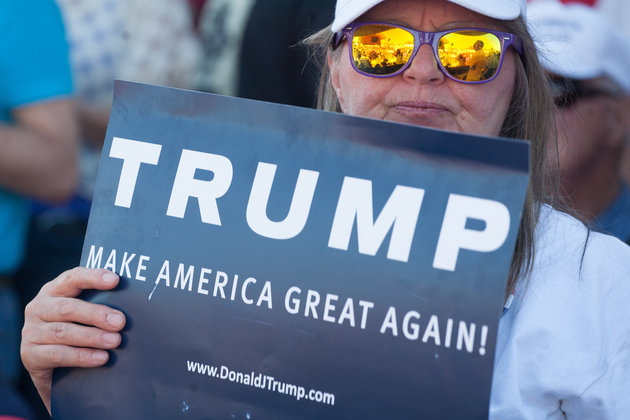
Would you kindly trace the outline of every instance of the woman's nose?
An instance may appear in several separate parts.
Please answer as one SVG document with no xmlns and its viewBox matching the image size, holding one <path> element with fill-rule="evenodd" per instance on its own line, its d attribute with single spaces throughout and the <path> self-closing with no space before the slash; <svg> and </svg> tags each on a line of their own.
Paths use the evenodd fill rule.
<svg viewBox="0 0 630 420">
<path fill-rule="evenodd" d="M 403 73 L 403 77 L 412 80 L 424 83 L 438 83 L 444 80 L 445 76 L 439 67 L 432 49 L 431 45 L 427 44 L 423 44 L 419 48 L 410 65 Z"/>
</svg>

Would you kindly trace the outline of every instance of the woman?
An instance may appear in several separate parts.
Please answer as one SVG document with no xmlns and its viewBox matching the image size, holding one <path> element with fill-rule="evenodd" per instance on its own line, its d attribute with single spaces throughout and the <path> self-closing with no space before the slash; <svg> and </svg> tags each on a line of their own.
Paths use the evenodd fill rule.
<svg viewBox="0 0 630 420">
<path fill-rule="evenodd" d="M 505 295 L 515 294 L 512 304 L 500 319 L 490 411 L 491 418 L 606 418 L 628 414 L 630 328 L 626 301 L 630 301 L 630 284 L 622 278 L 630 273 L 630 250 L 620 242 L 607 236 L 588 232 L 578 221 L 545 205 L 544 156 L 553 110 L 534 46 L 523 19 L 525 0 L 339 0 L 332 28 L 313 36 L 309 41 L 323 46 L 327 58 L 319 100 L 322 108 L 356 115 L 468 133 L 528 139 L 532 145 L 532 179 Z M 108 289 L 116 286 L 119 278 L 103 270 L 75 269 L 65 273 L 44 287 L 27 309 L 22 348 L 22 358 L 45 402 L 49 405 L 51 369 L 58 366 L 99 366 L 107 361 L 106 349 L 118 347 L 125 316 L 117 310 L 73 299 L 85 288 Z M 498 70 L 476 82 L 463 80 L 462 72 L 447 66 L 447 54 L 470 53 L 469 37 L 477 39 L 482 35 L 489 51 L 500 51 Z M 369 48 L 388 56 L 400 46 L 415 44 L 402 67 L 394 63 L 375 69 L 358 67 L 350 50 L 354 42 L 370 41 Z"/>
</svg>

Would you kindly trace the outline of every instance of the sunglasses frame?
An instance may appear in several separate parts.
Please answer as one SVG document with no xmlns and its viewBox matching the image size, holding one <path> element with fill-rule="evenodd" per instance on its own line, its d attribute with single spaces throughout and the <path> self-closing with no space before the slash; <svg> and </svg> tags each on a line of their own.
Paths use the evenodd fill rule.
<svg viewBox="0 0 630 420">
<path fill-rule="evenodd" d="M 422 45 L 427 44 L 431 46 L 439 69 L 450 79 L 460 83 L 469 84 L 478 84 L 490 82 L 498 75 L 501 69 L 505 52 L 509 47 L 513 47 L 522 57 L 523 53 L 523 45 L 521 40 L 517 35 L 502 31 L 480 28 L 460 28 L 434 32 L 426 31 L 420 31 L 410 28 L 386 22 L 370 21 L 372 22 L 354 22 L 342 29 L 341 31 L 334 34 L 332 42 L 333 49 L 338 48 L 344 37 L 347 39 L 350 61 L 353 69 L 362 75 L 377 78 L 384 78 L 393 77 L 402 73 L 411 65 L 419 49 Z M 439 41 L 444 35 L 463 31 L 474 31 L 490 33 L 497 37 L 501 46 L 501 52 L 498 66 L 496 71 L 493 76 L 487 79 L 478 81 L 468 81 L 459 79 L 451 75 L 443 65 L 439 57 Z M 385 26 L 404 30 L 413 35 L 414 41 L 414 47 L 408 60 L 401 68 L 390 74 L 372 74 L 362 71 L 355 65 L 353 56 L 352 41 L 355 33 L 358 29 L 368 25 L 372 25 Z"/>
</svg>

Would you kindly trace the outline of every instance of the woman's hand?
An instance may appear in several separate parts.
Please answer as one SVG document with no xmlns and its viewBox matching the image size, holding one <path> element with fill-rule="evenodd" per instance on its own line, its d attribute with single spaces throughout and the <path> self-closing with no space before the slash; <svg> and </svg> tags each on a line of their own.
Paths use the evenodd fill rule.
<svg viewBox="0 0 630 420">
<path fill-rule="evenodd" d="M 50 408 L 51 384 L 53 369 L 57 367 L 96 367 L 106 363 L 109 356 L 106 350 L 118 347 L 121 341 L 120 332 L 126 323 L 124 313 L 104 305 L 89 303 L 76 298 L 83 290 L 91 289 L 106 290 L 112 289 L 118 285 L 119 279 L 117 275 L 104 269 L 90 269 L 78 267 L 63 273 L 52 281 L 44 285 L 36 297 L 25 308 L 25 323 L 22 331 L 21 354 L 22 360 L 49 412 Z"/>
</svg>

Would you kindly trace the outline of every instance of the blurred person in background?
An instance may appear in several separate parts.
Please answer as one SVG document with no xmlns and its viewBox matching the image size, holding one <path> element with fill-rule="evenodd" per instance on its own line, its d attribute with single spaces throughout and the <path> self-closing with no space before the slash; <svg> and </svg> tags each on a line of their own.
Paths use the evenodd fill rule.
<svg viewBox="0 0 630 420">
<path fill-rule="evenodd" d="M 627 24 L 630 22 L 630 1 L 626 0 L 529 0 L 529 3 L 538 2 L 561 2 L 566 4 L 573 3 L 579 3 L 593 8 L 599 11 L 607 17 L 618 29 L 626 34 L 626 38 L 630 39 L 630 25 Z M 627 140 L 620 166 L 620 173 L 622 178 L 628 184 L 630 184 L 630 139 Z M 630 50 L 630 43 L 628 43 L 625 48 Z M 630 72 L 627 76 L 630 77 Z"/>
<path fill-rule="evenodd" d="M 256 0 L 212 0 L 206 1 L 200 6 L 199 1 L 189 0 L 199 10 L 198 21 L 198 31 L 200 35 L 203 47 L 203 53 L 200 68 L 199 78 L 196 83 L 196 89 L 203 91 L 232 96 L 236 96 L 238 92 L 238 84 L 239 80 L 238 73 L 242 52 L 243 36 L 254 5 Z"/>
<path fill-rule="evenodd" d="M 75 91 L 74 95 L 80 128 L 79 181 L 71 201 L 58 205 L 36 201 L 32 203 L 33 213 L 30 224 L 24 262 L 16 277 L 22 305 L 26 305 L 50 276 L 78 264 L 82 249 L 101 150 L 107 128 L 115 78 L 175 87 L 190 88 L 198 74 L 202 45 L 193 28 L 193 16 L 187 2 L 180 0 L 154 0 L 148 3 L 143 0 L 55 0 L 62 17 L 69 46 L 69 57 Z M 49 417 L 25 373 L 23 387 L 38 415 L 42 418 Z M 40 67 L 47 70 L 48 63 Z"/>
<path fill-rule="evenodd" d="M 77 264 L 80 258 L 102 146 L 107 128 L 115 78 L 174 87 L 191 88 L 197 75 L 201 54 L 201 44 L 194 31 L 191 12 L 187 3 L 180 0 L 154 0 L 149 5 L 143 0 L 55 0 L 62 14 L 67 34 L 71 67 L 80 126 L 81 147 L 79 165 L 80 173 L 79 182 L 72 201 L 60 206 L 52 206 L 35 203 L 35 214 L 31 223 L 26 259 L 19 274 L 21 294 L 24 302 L 30 301 L 50 275 Z"/>
<path fill-rule="evenodd" d="M 319 78 L 319 66 L 309 58 L 307 49 L 298 46 L 301 40 L 327 25 L 333 19 L 334 0 L 212 0 L 206 2 L 200 14 L 199 28 L 204 48 L 204 57 L 197 89 L 221 94 L 304 107 L 316 107 L 316 89 Z"/>
<path fill-rule="evenodd" d="M 620 176 L 622 153 L 630 134 L 630 51 L 628 38 L 598 10 L 582 4 L 565 4 L 558 2 L 538 2 L 528 5 L 528 20 L 541 52 L 541 61 L 548 74 L 557 106 L 556 125 L 558 144 L 558 162 L 553 162 L 560 177 L 561 190 L 568 202 L 593 229 L 611 234 L 626 242 L 630 242 L 630 189 Z"/>
<path fill-rule="evenodd" d="M 15 391 L 20 370 L 19 347 L 22 313 L 15 290 L 16 280 L 14 276 L 23 258 L 30 211 L 28 201 L 32 198 L 49 202 L 61 202 L 70 197 L 75 188 L 77 176 L 78 127 L 74 104 L 71 98 L 72 82 L 68 58 L 68 48 L 59 11 L 52 0 L 35 0 L 28 2 L 16 0 L 5 0 L 0 3 L 0 26 L 4 33 L 0 41 L 0 72 L 2 79 L 0 86 L 0 416 L 12 416 L 16 418 L 30 418 L 29 410 Z"/>
<path fill-rule="evenodd" d="M 238 96 L 253 99 L 306 107 L 316 107 L 316 94 L 321 69 L 314 60 L 310 59 L 307 49 L 299 46 L 300 41 L 328 25 L 334 17 L 335 0 L 258 0 L 254 6 L 244 34 L 242 50 L 243 53 L 239 68 L 239 85 Z"/>
<path fill-rule="evenodd" d="M 601 14 L 606 16 L 609 21 L 617 26 L 618 30 L 626 34 L 626 37 L 630 38 L 630 26 L 626 24 L 630 18 L 630 2 L 626 0 L 527 0 L 528 4 L 547 2 L 548 4 L 550 2 L 566 4 L 580 4 L 598 10 Z M 630 50 L 630 44 L 625 47 Z"/>
<path fill-rule="evenodd" d="M 630 1 L 626 0 L 582 0 L 588 2 L 593 3 L 593 6 L 598 9 L 604 14 L 622 31 L 626 34 L 626 38 L 630 39 L 630 25 L 628 24 L 630 21 Z M 621 175 L 627 184 L 630 184 L 630 138 L 629 138 L 624 149 L 623 156 L 621 160 Z M 625 46 L 630 51 L 630 42 Z M 630 73 L 626 76 L 630 78 Z"/>
</svg>

